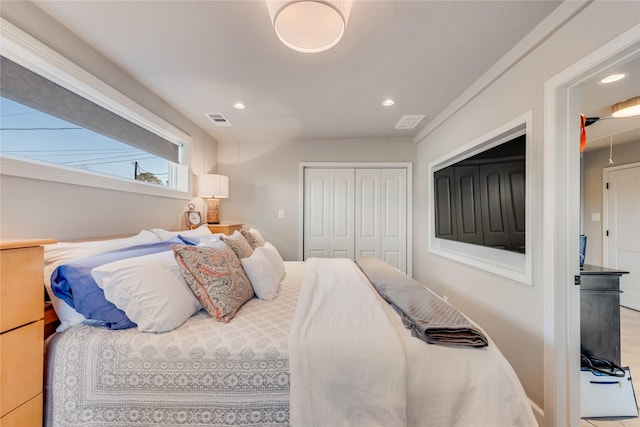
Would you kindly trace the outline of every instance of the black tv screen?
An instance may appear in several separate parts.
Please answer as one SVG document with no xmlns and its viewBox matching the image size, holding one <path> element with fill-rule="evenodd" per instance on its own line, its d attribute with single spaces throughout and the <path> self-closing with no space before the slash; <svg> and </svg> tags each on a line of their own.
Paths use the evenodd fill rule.
<svg viewBox="0 0 640 427">
<path fill-rule="evenodd" d="M 525 169 L 526 135 L 523 134 L 493 147 L 434 172 L 435 237 L 521 253 L 525 253 Z"/>
</svg>

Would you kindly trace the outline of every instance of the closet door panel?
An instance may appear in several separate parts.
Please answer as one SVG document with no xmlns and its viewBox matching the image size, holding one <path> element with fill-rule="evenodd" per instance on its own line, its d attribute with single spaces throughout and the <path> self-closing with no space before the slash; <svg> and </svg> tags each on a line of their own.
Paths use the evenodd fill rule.
<svg viewBox="0 0 640 427">
<path fill-rule="evenodd" d="M 353 221 L 354 215 L 354 169 L 330 169 L 330 194 L 329 201 L 330 223 L 330 256 L 334 258 L 343 257 L 350 258 L 354 258 L 354 225 Z"/>
<path fill-rule="evenodd" d="M 381 193 L 380 213 L 381 219 L 380 236 L 381 258 L 386 262 L 392 265 L 402 271 L 406 273 L 407 233 L 407 213 L 406 209 L 407 203 L 407 184 L 406 169 L 380 169 Z"/>
<path fill-rule="evenodd" d="M 380 177 L 380 169 L 355 169 L 356 179 L 355 228 L 356 232 L 355 237 L 355 248 L 356 258 L 363 256 L 368 256 L 381 257 L 380 246 L 380 209 L 381 184 Z"/>
<path fill-rule="evenodd" d="M 311 257 L 330 257 L 330 243 L 331 239 L 330 230 L 330 206 L 329 202 L 330 194 L 330 171 L 326 169 L 310 169 L 305 169 L 304 182 L 305 189 L 304 194 L 304 259 Z"/>
</svg>

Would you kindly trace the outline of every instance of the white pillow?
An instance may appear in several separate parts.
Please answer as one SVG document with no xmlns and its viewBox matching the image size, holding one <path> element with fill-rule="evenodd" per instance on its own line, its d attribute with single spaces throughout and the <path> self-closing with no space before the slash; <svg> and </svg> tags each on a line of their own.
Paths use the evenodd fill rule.
<svg viewBox="0 0 640 427">
<path fill-rule="evenodd" d="M 172 251 L 168 251 L 121 260 L 94 268 L 91 272 L 99 287 L 103 289 L 106 299 L 125 312 L 128 318 L 138 325 L 138 330 L 146 332 L 163 332 L 172 330 L 178 327 L 202 307 L 193 295 L 183 278 Z"/>
<path fill-rule="evenodd" d="M 211 232 L 207 226 L 207 224 L 204 224 L 193 230 L 169 231 L 165 230 L 156 228 L 151 230 L 161 241 L 165 241 L 177 236 L 177 235 L 181 235 L 186 237 L 193 236 L 201 236 L 211 234 Z"/>
<path fill-rule="evenodd" d="M 285 275 L 285 267 L 284 262 L 281 256 L 276 248 L 270 242 L 266 242 L 261 248 L 268 257 L 278 275 L 278 280 L 281 280 Z"/>
<path fill-rule="evenodd" d="M 257 247 L 250 256 L 240 259 L 243 268 L 257 297 L 263 300 L 272 300 L 276 297 L 280 283 L 280 278 L 262 247 Z"/>
<path fill-rule="evenodd" d="M 52 292 L 50 279 L 53 272 L 59 265 L 67 263 L 74 260 L 110 251 L 143 244 L 156 243 L 160 241 L 158 237 L 150 231 L 146 230 L 142 230 L 139 234 L 126 238 L 81 242 L 62 242 L 44 246 L 44 285 L 51 300 L 55 311 L 61 323 L 56 332 L 62 332 L 70 327 L 81 323 L 86 320 L 85 317 L 58 297 Z"/>
<path fill-rule="evenodd" d="M 214 247 L 216 246 L 216 242 L 220 241 L 222 236 L 225 234 L 221 233 L 214 233 L 209 236 L 204 236 L 200 237 L 199 242 L 196 246 L 205 247 Z"/>
</svg>

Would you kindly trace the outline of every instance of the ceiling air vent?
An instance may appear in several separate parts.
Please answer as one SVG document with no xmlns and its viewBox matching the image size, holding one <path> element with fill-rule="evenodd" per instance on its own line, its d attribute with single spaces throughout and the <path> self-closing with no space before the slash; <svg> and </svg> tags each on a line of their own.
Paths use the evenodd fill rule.
<svg viewBox="0 0 640 427">
<path fill-rule="evenodd" d="M 413 129 L 424 119 L 425 115 L 405 115 L 401 117 L 401 118 L 395 126 L 394 129 Z"/>
<path fill-rule="evenodd" d="M 232 125 L 224 115 L 219 113 L 209 113 L 211 114 L 207 114 L 207 116 L 215 125 L 219 127 L 228 126 L 232 126 Z"/>
</svg>

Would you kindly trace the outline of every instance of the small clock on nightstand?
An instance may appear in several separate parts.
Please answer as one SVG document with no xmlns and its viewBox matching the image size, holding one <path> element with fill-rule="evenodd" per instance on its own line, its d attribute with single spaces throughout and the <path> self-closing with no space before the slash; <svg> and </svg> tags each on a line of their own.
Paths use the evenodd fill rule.
<svg viewBox="0 0 640 427">
<path fill-rule="evenodd" d="M 188 227 L 193 228 L 198 226 L 202 224 L 202 217 L 200 212 L 195 210 L 195 205 L 191 203 L 188 205 L 189 211 L 185 213 L 185 219 Z"/>
</svg>

